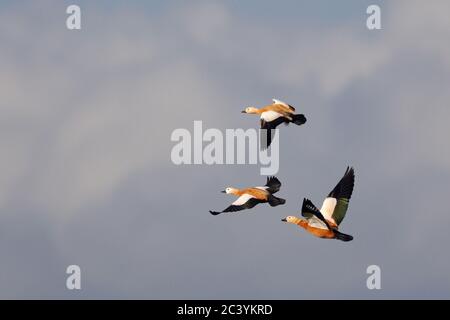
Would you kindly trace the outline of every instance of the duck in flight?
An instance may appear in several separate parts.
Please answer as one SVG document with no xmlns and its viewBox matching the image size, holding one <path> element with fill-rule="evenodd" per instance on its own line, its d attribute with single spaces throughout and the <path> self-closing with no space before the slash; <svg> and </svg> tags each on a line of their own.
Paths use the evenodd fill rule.
<svg viewBox="0 0 450 320">
<path fill-rule="evenodd" d="M 222 193 L 233 194 L 239 198 L 224 210 L 220 212 L 210 211 L 211 215 L 217 215 L 221 213 L 229 212 L 233 212 L 252 208 L 260 203 L 268 203 L 272 207 L 284 204 L 286 202 L 284 199 L 276 197 L 273 194 L 279 191 L 281 186 L 281 182 L 275 177 L 268 177 L 267 180 L 266 185 L 262 187 L 254 187 L 242 189 L 227 187 Z"/>
<path fill-rule="evenodd" d="M 288 124 L 293 123 L 300 126 L 306 122 L 306 117 L 302 114 L 294 114 L 296 108 L 282 101 L 276 99 L 272 99 L 273 103 L 264 107 L 259 109 L 254 107 L 248 107 L 241 113 L 254 114 L 260 114 L 260 125 L 261 129 L 266 129 L 261 131 L 261 146 L 263 150 L 269 147 L 272 141 L 272 130 L 282 123 Z"/>
<path fill-rule="evenodd" d="M 308 199 L 303 199 L 302 212 L 302 216 L 306 219 L 302 219 L 294 216 L 289 216 L 281 220 L 282 221 L 298 225 L 316 237 L 330 239 L 336 239 L 344 241 L 351 241 L 353 237 L 338 231 L 339 226 L 346 214 L 351 196 L 353 191 L 355 178 L 354 169 L 348 167 L 344 175 L 335 187 L 329 194 L 324 201 L 321 210 L 317 209 L 313 203 Z"/>
</svg>

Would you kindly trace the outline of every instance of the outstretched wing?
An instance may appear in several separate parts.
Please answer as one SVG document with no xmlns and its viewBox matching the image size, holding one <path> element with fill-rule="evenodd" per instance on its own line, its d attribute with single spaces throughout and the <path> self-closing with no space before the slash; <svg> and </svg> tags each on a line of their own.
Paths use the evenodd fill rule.
<svg viewBox="0 0 450 320">
<path fill-rule="evenodd" d="M 282 123 L 286 122 L 288 120 L 284 116 L 276 112 L 272 111 L 267 111 L 269 112 L 265 112 L 261 115 L 260 126 L 262 130 L 260 130 L 260 141 L 262 150 L 267 149 L 270 145 L 272 141 L 273 136 L 275 135 L 275 131 L 276 127 Z"/>
<path fill-rule="evenodd" d="M 338 225 L 341 223 L 345 216 L 348 208 L 350 198 L 351 198 L 354 186 L 354 182 L 355 178 L 354 169 L 347 167 L 346 171 L 344 175 L 328 196 L 324 201 L 321 210 L 322 213 L 328 220 L 333 221 Z"/>
<path fill-rule="evenodd" d="M 213 215 L 217 215 L 221 213 L 232 212 L 234 212 L 252 208 L 262 201 L 258 199 L 257 199 L 253 196 L 249 194 L 244 194 L 241 196 L 234 202 L 228 207 L 224 210 L 220 212 L 212 211 L 208 211 Z"/>
<path fill-rule="evenodd" d="M 274 176 L 270 177 L 267 177 L 267 181 L 265 185 L 265 186 L 269 188 L 265 189 L 272 194 L 278 192 L 281 186 L 281 182 L 275 177 Z"/>
<path fill-rule="evenodd" d="M 304 198 L 302 206 L 302 215 L 307 218 L 310 225 L 321 228 L 320 227 L 320 225 L 324 225 L 326 230 L 327 229 L 332 230 L 328 223 L 319 210 L 309 199 Z"/>
</svg>

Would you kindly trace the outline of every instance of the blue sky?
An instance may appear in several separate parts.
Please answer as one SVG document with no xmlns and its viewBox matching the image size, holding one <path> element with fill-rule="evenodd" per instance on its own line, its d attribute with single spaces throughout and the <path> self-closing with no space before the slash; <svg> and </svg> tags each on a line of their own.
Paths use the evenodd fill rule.
<svg viewBox="0 0 450 320">
<path fill-rule="evenodd" d="M 367 1 L 256 1 L 128 2 L 115 1 L 77 2 L 82 8 L 82 31 L 67 31 L 65 8 L 71 1 L 2 2 L 0 14 L 0 84 L 2 88 L 0 128 L 0 252 L 5 258 L 0 267 L 0 298 L 257 298 L 449 298 L 450 285 L 448 252 L 450 213 L 445 203 L 450 179 L 449 120 L 450 46 L 449 4 L 443 0 L 426 7 L 419 1 L 377 2 L 382 8 L 382 31 L 368 31 L 365 26 Z M 170 161 L 171 133 L 176 128 L 192 129 L 194 120 L 202 120 L 205 128 L 255 128 L 259 121 L 239 113 L 247 105 L 263 106 L 274 97 L 289 102 L 308 117 L 306 126 L 281 128 L 279 178 L 283 184 L 279 196 L 287 199 L 286 205 L 275 208 L 260 206 L 241 214 L 212 217 L 207 210 L 225 208 L 232 199 L 219 193 L 226 186 L 249 186 L 264 183 L 258 166 L 176 166 Z M 342 231 L 356 237 L 351 243 L 321 240 L 280 222 L 281 217 L 298 213 L 302 197 L 310 197 L 318 206 L 349 165 L 356 167 L 356 185 Z M 82 269 L 82 291 L 76 292 L 65 290 L 66 266 L 77 263 Z M 366 268 L 373 263 L 382 267 L 382 290 L 372 292 L 366 288 Z"/>
</svg>

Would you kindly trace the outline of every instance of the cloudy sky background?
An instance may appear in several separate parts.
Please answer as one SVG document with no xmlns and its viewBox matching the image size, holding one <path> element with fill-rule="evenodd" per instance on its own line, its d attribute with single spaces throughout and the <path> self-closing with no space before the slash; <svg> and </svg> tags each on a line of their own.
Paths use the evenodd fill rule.
<svg viewBox="0 0 450 320">
<path fill-rule="evenodd" d="M 0 298 L 200 298 L 204 299 L 399 298 L 450 298 L 449 210 L 450 156 L 450 105 L 450 2 L 434 0 L 432 6 L 420 1 L 354 1 L 245 1 L 154 1 L 145 3 L 138 1 L 3 1 L 0 5 L 0 268 Z M 306 126 L 281 128 L 279 179 L 284 183 L 278 195 L 288 202 L 274 209 L 264 205 L 238 214 L 213 217 L 207 211 L 225 208 L 233 199 L 218 192 L 226 186 L 245 187 L 264 183 L 258 165 L 175 166 L 170 159 L 172 131 L 177 128 L 193 129 L 193 120 L 203 120 L 203 128 L 257 128 L 258 118 L 239 113 L 247 105 L 265 105 L 273 96 L 291 103 L 309 119 Z M 298 213 L 302 197 L 310 197 L 318 206 L 349 165 L 356 169 L 356 187 L 342 231 L 354 235 L 354 242 L 323 241 L 279 221 L 284 216 Z M 82 290 L 76 292 L 65 289 L 66 267 L 74 263 L 82 268 Z M 376 2 L 382 9 L 382 31 L 369 31 L 366 27 L 366 7 Z M 82 31 L 66 30 L 66 6 L 76 3 L 82 8 Z M 382 267 L 382 290 L 366 289 L 366 268 L 373 263 Z"/>
</svg>

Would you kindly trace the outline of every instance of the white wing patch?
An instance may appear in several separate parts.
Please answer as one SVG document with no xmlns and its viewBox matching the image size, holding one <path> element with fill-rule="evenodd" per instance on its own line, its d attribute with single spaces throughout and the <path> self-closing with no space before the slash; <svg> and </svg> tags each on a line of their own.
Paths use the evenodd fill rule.
<svg viewBox="0 0 450 320">
<path fill-rule="evenodd" d="M 288 107 L 290 106 L 286 103 L 280 100 L 276 99 L 272 99 L 273 103 L 275 104 L 279 104 L 283 105 L 287 107 Z"/>
<path fill-rule="evenodd" d="M 337 203 L 337 198 L 327 197 L 324 201 L 320 210 L 320 211 L 325 218 L 326 219 L 331 221 L 334 222 L 334 220 L 332 216 Z"/>
<path fill-rule="evenodd" d="M 256 198 L 249 194 L 244 194 L 240 196 L 236 201 L 232 203 L 232 205 L 239 206 L 245 204 L 249 199 L 254 198 Z"/>
<path fill-rule="evenodd" d="M 329 230 L 328 229 L 324 222 L 321 221 L 321 220 L 314 216 L 311 216 L 313 217 L 306 219 L 308 220 L 308 224 L 309 226 L 321 229 Z"/>
<path fill-rule="evenodd" d="M 273 111 L 266 111 L 261 114 L 261 119 L 265 120 L 266 122 L 270 122 L 275 120 L 279 118 L 279 117 L 283 117 L 283 115 L 277 112 Z"/>
<path fill-rule="evenodd" d="M 264 187 L 256 187 L 254 188 L 262 190 L 266 190 L 269 188 L 266 186 L 262 186 Z"/>
</svg>

